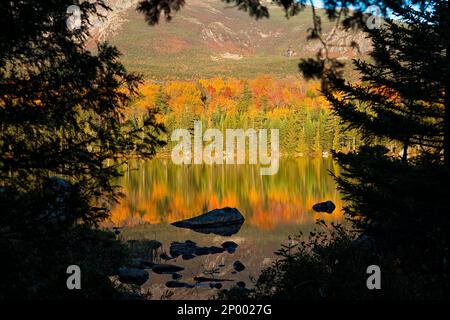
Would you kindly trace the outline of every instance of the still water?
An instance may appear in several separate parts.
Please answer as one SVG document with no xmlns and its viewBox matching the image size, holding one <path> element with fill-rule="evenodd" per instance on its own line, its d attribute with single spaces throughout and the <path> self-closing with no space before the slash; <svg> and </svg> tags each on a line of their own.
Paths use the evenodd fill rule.
<svg viewBox="0 0 450 320">
<path fill-rule="evenodd" d="M 192 283 L 195 276 L 205 276 L 204 271 L 218 268 L 219 273 L 214 277 L 246 282 L 247 286 L 251 286 L 250 277 L 256 278 L 262 268 L 269 266 L 276 257 L 273 252 L 288 242 L 288 237 L 298 235 L 300 231 L 307 232 L 313 228 L 316 219 L 337 222 L 342 222 L 342 201 L 333 179 L 328 172 L 339 173 L 339 169 L 332 159 L 317 159 L 299 158 L 297 159 L 281 159 L 278 174 L 271 176 L 261 176 L 258 165 L 175 165 L 168 159 L 154 159 L 150 161 L 133 163 L 118 182 L 122 187 L 126 197 L 113 208 L 110 224 L 116 226 L 123 227 L 121 237 L 125 240 L 155 239 L 163 243 L 162 251 L 169 253 L 170 244 L 175 241 L 182 242 L 189 240 L 196 242 L 198 246 L 220 246 L 225 241 L 234 241 L 239 245 L 235 253 L 223 253 L 200 256 L 190 260 L 184 260 L 180 257 L 169 262 L 185 267 L 181 281 Z M 237 208 L 246 219 L 239 232 L 229 237 L 199 233 L 186 229 L 174 227 L 170 223 L 196 216 L 210 210 L 227 206 Z M 210 297 L 215 291 L 206 286 L 198 286 L 193 289 L 183 288 L 171 289 L 174 293 L 173 299 L 200 299 Z M 151 291 L 154 299 L 159 299 L 166 290 L 165 283 L 171 279 L 171 275 L 158 275 L 150 271 L 150 278 L 143 287 Z M 336 204 L 336 210 L 331 214 L 314 212 L 311 208 L 313 204 L 330 199 Z M 243 271 L 234 275 L 232 264 L 239 259 L 247 268 Z M 224 282 L 224 288 L 228 287 L 235 282 Z"/>
</svg>

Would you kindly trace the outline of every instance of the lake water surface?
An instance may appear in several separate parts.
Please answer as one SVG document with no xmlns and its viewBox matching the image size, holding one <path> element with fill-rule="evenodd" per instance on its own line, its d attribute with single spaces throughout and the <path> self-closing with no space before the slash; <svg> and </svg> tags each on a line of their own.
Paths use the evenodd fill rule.
<svg viewBox="0 0 450 320">
<path fill-rule="evenodd" d="M 182 242 L 189 240 L 196 242 L 198 246 L 220 246 L 225 241 L 234 241 L 239 245 L 235 253 L 224 253 L 199 256 L 190 260 L 184 260 L 180 257 L 169 262 L 185 267 L 181 281 L 193 283 L 193 276 L 205 276 L 204 271 L 218 268 L 219 272 L 214 277 L 246 282 L 247 286 L 251 286 L 250 277 L 257 277 L 261 269 L 269 265 L 276 257 L 273 253 L 283 244 L 287 244 L 289 235 L 293 236 L 310 231 L 314 226 L 316 219 L 338 222 L 342 220 L 342 201 L 330 172 L 338 173 L 339 167 L 330 159 L 310 159 L 306 158 L 284 159 L 280 159 L 280 168 L 277 174 L 272 176 L 261 176 L 258 165 L 174 165 L 170 159 L 155 159 L 150 161 L 133 163 L 119 182 L 126 196 L 112 211 L 111 225 L 123 227 L 121 236 L 125 240 L 155 239 L 163 243 L 162 251 L 169 253 L 170 244 L 174 241 Z M 210 210 L 229 206 L 237 208 L 246 219 L 239 232 L 229 237 L 200 233 L 175 227 L 169 223 L 196 216 Z M 200 286 L 193 289 L 171 289 L 174 293 L 173 298 L 188 299 L 200 299 L 210 297 L 215 291 L 206 286 Z M 153 298 L 158 299 L 167 289 L 164 284 L 171 279 L 171 275 L 158 275 L 150 271 L 150 280 L 143 286 L 152 292 Z M 311 209 L 312 204 L 331 199 L 336 205 L 336 209 L 332 214 L 316 213 Z M 232 263 L 239 259 L 247 268 L 243 271 L 233 275 Z M 228 287 L 235 282 L 226 282 L 223 287 Z"/>
</svg>

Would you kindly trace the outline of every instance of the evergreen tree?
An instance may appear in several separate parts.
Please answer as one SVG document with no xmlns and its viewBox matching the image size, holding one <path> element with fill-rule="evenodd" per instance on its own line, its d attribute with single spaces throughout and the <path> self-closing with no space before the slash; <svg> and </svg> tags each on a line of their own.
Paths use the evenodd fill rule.
<svg viewBox="0 0 450 320">
<path fill-rule="evenodd" d="M 443 281 L 441 289 L 449 284 L 444 280 L 448 275 L 448 233 L 450 229 L 450 220 L 445 212 L 450 212 L 449 204 L 435 199 L 443 199 L 450 189 L 448 163 L 448 106 L 450 65 L 448 61 L 450 44 L 449 32 L 441 28 L 449 25 L 450 12 L 447 1 L 436 1 L 420 8 L 408 3 L 398 6 L 394 4 L 390 7 L 403 21 L 388 21 L 381 29 L 367 30 L 373 42 L 372 62 L 358 61 L 354 64 L 362 76 L 363 84 L 349 84 L 337 78 L 331 78 L 331 87 L 326 92 L 326 96 L 333 106 L 335 112 L 350 129 L 356 129 L 362 132 L 364 145 L 355 153 L 346 154 L 336 153 L 337 161 L 344 170 L 336 180 L 350 204 L 345 209 L 359 229 L 374 240 L 380 249 L 393 259 L 397 258 L 406 272 L 416 272 L 411 267 L 430 271 L 436 281 Z M 387 140 L 402 146 L 402 157 L 390 153 L 384 144 Z M 417 260 L 417 252 L 421 252 L 421 260 Z M 425 274 L 420 274 L 421 280 L 429 281 L 424 278 Z"/>
<path fill-rule="evenodd" d="M 51 0 L 1 1 L 0 44 L 0 206 L 0 251 L 3 258 L 3 267 L 8 276 L 0 287 L 0 297 L 65 297 L 69 295 L 90 296 L 101 291 L 110 294 L 111 284 L 107 277 L 121 262 L 120 247 L 110 235 L 90 229 L 108 216 L 109 207 L 120 194 L 113 181 L 120 175 L 120 167 L 130 155 L 150 157 L 161 143 L 157 137 L 162 128 L 154 122 L 152 113 L 145 118 L 143 126 L 126 119 L 125 112 L 140 80 L 138 76 L 126 72 L 120 61 L 117 49 L 106 44 L 99 45 L 95 55 L 85 49 L 88 32 L 88 18 L 99 15 L 98 8 L 107 8 L 103 2 L 82 2 L 81 6 L 81 29 L 71 31 L 66 27 L 67 9 L 72 2 Z M 70 292 L 65 286 L 66 268 L 73 263 L 83 267 L 84 289 Z"/>
<path fill-rule="evenodd" d="M 282 140 L 282 142 L 286 147 L 286 153 L 291 155 L 295 155 L 297 147 L 299 143 L 298 123 L 296 121 L 295 117 L 291 117 L 286 120 L 286 134 L 285 138 L 286 140 L 284 144 Z"/>
<path fill-rule="evenodd" d="M 296 149 L 295 149 L 297 153 L 304 156 L 307 155 L 308 149 L 306 144 L 305 131 L 305 127 L 301 127 L 298 139 L 298 143 Z"/>
<path fill-rule="evenodd" d="M 168 102 L 168 98 L 165 92 L 164 91 L 163 87 L 161 87 L 160 90 L 157 95 L 155 101 L 155 109 L 159 112 L 165 114 L 169 113 L 170 110 Z"/>
<path fill-rule="evenodd" d="M 339 151 L 341 150 L 340 129 L 337 127 L 336 127 L 333 133 L 332 150 L 335 151 Z"/>
<path fill-rule="evenodd" d="M 321 142 L 320 127 L 321 127 L 319 123 L 316 128 L 316 133 L 314 137 L 312 148 L 312 150 L 315 156 L 322 156 L 322 151 L 323 151 Z"/>
<path fill-rule="evenodd" d="M 239 113 L 243 113 L 247 112 L 249 108 L 252 103 L 253 99 L 252 93 L 248 85 L 248 84 L 247 80 L 244 85 L 244 87 L 243 91 L 240 96 L 238 102 L 238 111 Z"/>
</svg>

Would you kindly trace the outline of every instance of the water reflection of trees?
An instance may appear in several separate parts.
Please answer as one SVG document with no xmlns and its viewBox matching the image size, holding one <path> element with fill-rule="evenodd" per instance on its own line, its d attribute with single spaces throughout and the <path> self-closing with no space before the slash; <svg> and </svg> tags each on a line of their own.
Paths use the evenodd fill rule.
<svg viewBox="0 0 450 320">
<path fill-rule="evenodd" d="M 111 221 L 117 225 L 127 225 L 169 223 L 196 215 L 215 208 L 228 206 L 238 208 L 246 218 L 246 223 L 256 226 L 261 229 L 269 229 L 288 224 L 302 224 L 314 222 L 316 218 L 324 218 L 330 220 L 340 220 L 341 215 L 342 202 L 333 180 L 328 174 L 328 170 L 337 173 L 338 168 L 331 159 L 301 159 L 282 159 L 278 174 L 273 176 L 260 176 L 258 166 L 243 165 L 201 166 L 175 166 L 169 160 L 159 159 L 144 163 L 134 163 L 132 167 L 126 169 L 126 173 L 119 183 L 123 188 L 126 196 L 112 211 Z M 317 214 L 312 212 L 311 208 L 314 203 L 327 199 L 334 201 L 337 207 L 332 215 Z M 139 171 L 133 169 L 139 167 Z"/>
</svg>

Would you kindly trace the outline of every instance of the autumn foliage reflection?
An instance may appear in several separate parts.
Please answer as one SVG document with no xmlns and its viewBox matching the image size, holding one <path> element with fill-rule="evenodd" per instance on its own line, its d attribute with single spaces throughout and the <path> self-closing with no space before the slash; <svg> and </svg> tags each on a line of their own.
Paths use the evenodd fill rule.
<svg viewBox="0 0 450 320">
<path fill-rule="evenodd" d="M 150 162 L 142 163 L 135 162 L 133 168 L 128 168 L 125 175 L 119 182 L 126 196 L 112 211 L 111 223 L 117 226 L 131 226 L 148 223 L 153 224 L 168 223 L 192 217 L 211 209 L 228 206 L 238 208 L 246 218 L 246 224 L 265 230 L 272 229 L 288 225 L 299 225 L 311 223 L 320 218 L 330 221 L 340 221 L 342 217 L 341 211 L 342 202 L 333 181 L 326 171 L 337 172 L 338 168 L 331 159 L 316 159 L 300 158 L 298 159 L 282 159 L 279 173 L 274 176 L 260 176 L 258 166 L 245 165 L 227 166 L 177 166 L 164 159 L 156 159 Z M 314 213 L 311 209 L 312 205 L 323 200 L 332 200 L 337 207 L 333 214 Z M 139 167 L 138 171 L 132 169 Z"/>
</svg>

